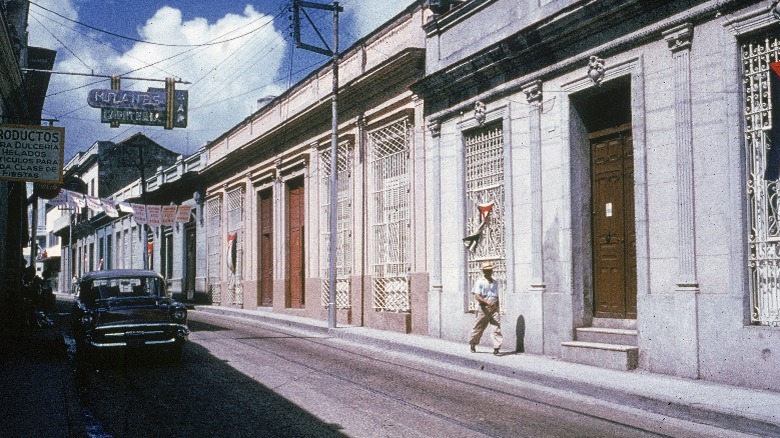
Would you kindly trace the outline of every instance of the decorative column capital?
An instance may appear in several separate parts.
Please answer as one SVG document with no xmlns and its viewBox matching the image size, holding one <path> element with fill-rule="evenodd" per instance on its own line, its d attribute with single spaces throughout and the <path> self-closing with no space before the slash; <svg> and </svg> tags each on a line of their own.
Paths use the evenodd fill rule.
<svg viewBox="0 0 780 438">
<path fill-rule="evenodd" d="M 525 84 L 521 86 L 522 92 L 525 94 L 526 100 L 529 104 L 537 104 L 541 103 L 542 99 L 542 84 L 541 80 L 536 80 L 529 83 Z"/>
<path fill-rule="evenodd" d="M 432 137 L 437 138 L 440 136 L 441 130 L 441 121 L 438 119 L 429 119 L 427 122 L 427 126 L 430 133 Z"/>
<path fill-rule="evenodd" d="M 663 36 L 667 43 L 669 49 L 673 52 L 684 50 L 689 50 L 692 43 L 693 31 L 693 26 L 689 23 L 681 25 L 663 32 Z"/>
</svg>

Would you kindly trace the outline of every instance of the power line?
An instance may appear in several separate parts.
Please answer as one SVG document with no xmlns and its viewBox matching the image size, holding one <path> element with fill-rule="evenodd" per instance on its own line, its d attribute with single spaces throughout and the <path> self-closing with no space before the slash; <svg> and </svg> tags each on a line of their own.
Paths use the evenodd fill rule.
<svg viewBox="0 0 780 438">
<path fill-rule="evenodd" d="M 84 61 L 72 50 L 52 32 L 39 20 L 34 16 L 31 17 L 58 42 L 88 69 L 92 70 L 92 68 Z"/>
<path fill-rule="evenodd" d="M 220 44 L 238 39 L 255 32 L 265 26 L 265 25 L 240 35 L 228 39 L 197 44 L 174 44 L 160 43 L 142 40 L 137 38 L 129 37 L 102 29 L 96 27 L 67 17 L 57 12 L 37 4 L 37 3 L 30 1 L 30 4 L 56 15 L 66 20 L 99 32 L 122 39 L 145 44 L 167 47 L 200 47 Z M 246 25 L 248 26 L 261 19 L 259 18 Z"/>
<path fill-rule="evenodd" d="M 31 10 L 31 13 L 61 26 L 73 32 L 90 39 L 97 43 L 107 47 L 117 53 L 124 56 L 128 56 L 133 59 L 140 62 L 144 62 L 144 61 L 135 57 L 126 54 L 105 41 L 99 39 L 87 33 L 80 31 L 52 18 Z M 174 74 L 158 67 L 157 69 L 161 72 L 169 76 L 175 76 Z M 46 29 L 40 21 L 36 19 L 36 21 L 50 33 L 53 33 L 48 29 Z M 69 50 L 74 56 L 78 58 L 73 52 Z M 64 47 L 65 47 L 64 43 L 60 42 Z M 93 68 L 87 67 L 91 70 Z M 61 41 L 58 38 L 57 41 Z M 52 34 L 53 37 L 57 38 Z"/>
</svg>

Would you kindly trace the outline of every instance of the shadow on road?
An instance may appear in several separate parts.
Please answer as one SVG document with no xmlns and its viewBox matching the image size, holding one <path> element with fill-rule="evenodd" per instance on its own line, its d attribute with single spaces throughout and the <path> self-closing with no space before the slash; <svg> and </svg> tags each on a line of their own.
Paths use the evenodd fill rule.
<svg viewBox="0 0 780 438">
<path fill-rule="evenodd" d="M 211 355 L 205 348 L 191 342 L 186 345 L 181 362 L 173 362 L 146 352 L 136 352 L 106 356 L 79 377 L 78 390 L 87 429 L 92 431 L 91 436 L 134 437 L 162 436 L 171 437 L 209 436 L 230 437 L 298 437 L 305 436 L 328 437 L 344 437 L 338 424 L 327 424 L 279 395 L 270 388 L 237 371 L 222 360 Z M 225 330 L 219 327 L 199 322 L 190 322 L 192 332 Z"/>
</svg>

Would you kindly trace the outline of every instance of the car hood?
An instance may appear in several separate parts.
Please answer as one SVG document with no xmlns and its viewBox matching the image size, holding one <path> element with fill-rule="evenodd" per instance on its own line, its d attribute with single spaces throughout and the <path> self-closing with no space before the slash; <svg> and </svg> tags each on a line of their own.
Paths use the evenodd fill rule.
<svg viewBox="0 0 780 438">
<path fill-rule="evenodd" d="M 163 322 L 168 323 L 172 321 L 171 314 L 171 308 L 175 306 L 172 300 L 166 298 L 150 297 L 143 297 L 139 298 L 127 298 L 99 300 L 96 314 L 96 322 L 98 325 L 113 324 L 136 324 L 159 323 Z"/>
</svg>

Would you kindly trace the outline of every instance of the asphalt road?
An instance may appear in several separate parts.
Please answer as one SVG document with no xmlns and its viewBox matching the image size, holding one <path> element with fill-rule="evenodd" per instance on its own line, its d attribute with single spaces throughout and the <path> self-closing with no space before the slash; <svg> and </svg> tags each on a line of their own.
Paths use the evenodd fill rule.
<svg viewBox="0 0 780 438">
<path fill-rule="evenodd" d="M 79 395 L 89 433 L 92 437 L 342 437 L 613 437 L 678 436 L 697 436 L 692 430 L 663 423 L 666 419 L 559 390 L 555 391 L 485 373 L 413 360 L 340 340 L 258 325 L 195 311 L 190 313 L 190 327 L 193 331 L 180 364 L 146 354 L 115 355 L 78 374 Z"/>
</svg>

